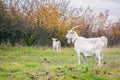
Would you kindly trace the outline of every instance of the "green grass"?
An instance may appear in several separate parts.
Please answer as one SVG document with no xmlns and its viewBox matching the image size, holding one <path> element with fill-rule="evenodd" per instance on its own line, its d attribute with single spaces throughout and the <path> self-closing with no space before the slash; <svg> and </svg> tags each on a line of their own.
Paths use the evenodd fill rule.
<svg viewBox="0 0 120 80">
<path fill-rule="evenodd" d="M 73 48 L 62 48 L 61 52 L 59 53 L 54 53 L 52 48 L 48 48 L 48 47 L 44 49 L 40 47 L 6 47 L 8 48 L 4 48 L 0 49 L 0 80 L 120 80 L 120 49 L 116 48 L 107 48 L 104 53 L 104 59 L 102 67 L 95 67 L 97 66 L 97 62 L 92 58 L 87 58 L 87 64 L 83 64 L 82 62 L 82 60 L 80 65 L 78 65 L 77 60 L 77 56 Z"/>
</svg>

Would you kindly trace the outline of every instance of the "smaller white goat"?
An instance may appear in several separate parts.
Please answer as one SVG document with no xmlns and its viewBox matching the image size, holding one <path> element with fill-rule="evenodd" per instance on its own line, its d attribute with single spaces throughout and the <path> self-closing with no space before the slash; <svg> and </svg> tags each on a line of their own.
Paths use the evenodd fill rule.
<svg viewBox="0 0 120 80">
<path fill-rule="evenodd" d="M 60 52 L 61 47 L 61 43 L 58 39 L 57 41 L 57 38 L 52 38 L 53 42 L 53 44 L 52 44 L 54 52 Z"/>
<path fill-rule="evenodd" d="M 103 36 L 102 37 L 92 38 L 87 38 L 80 36 L 78 36 L 76 32 L 75 33 L 74 28 L 75 28 L 77 27 L 73 27 L 71 30 L 70 29 L 66 35 L 66 38 L 69 44 L 71 41 L 72 40 L 73 45 L 74 43 L 74 48 L 77 54 L 78 58 L 78 62 L 80 65 L 80 55 L 82 54 L 84 59 L 84 63 L 85 63 L 86 57 L 89 56 L 95 56 L 95 57 L 98 61 L 98 66 L 100 66 L 103 58 L 103 52 L 105 47 L 107 47 L 107 38 Z"/>
</svg>

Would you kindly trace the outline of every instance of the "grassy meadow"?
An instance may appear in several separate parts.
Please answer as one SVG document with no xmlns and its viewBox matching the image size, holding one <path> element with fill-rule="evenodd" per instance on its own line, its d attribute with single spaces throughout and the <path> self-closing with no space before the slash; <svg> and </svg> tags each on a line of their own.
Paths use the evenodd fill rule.
<svg viewBox="0 0 120 80">
<path fill-rule="evenodd" d="M 80 66 L 77 62 L 77 56 L 72 47 L 70 48 L 64 47 L 66 48 L 62 48 L 60 53 L 54 53 L 52 48 L 47 47 L 43 49 L 44 48 L 38 47 L 34 47 L 36 46 L 30 47 L 24 47 L 18 46 L 20 47 L 8 47 L 0 48 L 0 80 L 120 80 L 120 49 L 118 48 L 109 48 L 105 49 L 104 53 L 104 57 L 103 64 L 101 67 L 96 67 L 97 63 L 93 58 L 87 58 L 87 64 L 83 64 L 82 60 Z"/>
</svg>

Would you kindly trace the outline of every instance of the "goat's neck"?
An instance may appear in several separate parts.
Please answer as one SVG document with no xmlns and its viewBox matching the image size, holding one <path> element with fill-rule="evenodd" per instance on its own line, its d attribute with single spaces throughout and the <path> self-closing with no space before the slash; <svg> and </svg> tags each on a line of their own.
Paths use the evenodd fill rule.
<svg viewBox="0 0 120 80">
<path fill-rule="evenodd" d="M 74 44 L 78 37 L 77 33 L 75 33 L 75 34 L 72 38 L 72 43 Z"/>
</svg>

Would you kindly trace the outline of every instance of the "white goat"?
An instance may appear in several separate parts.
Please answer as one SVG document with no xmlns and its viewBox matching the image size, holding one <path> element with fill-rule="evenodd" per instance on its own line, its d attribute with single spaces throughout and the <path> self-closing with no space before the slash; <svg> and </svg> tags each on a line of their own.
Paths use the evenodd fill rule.
<svg viewBox="0 0 120 80">
<path fill-rule="evenodd" d="M 53 45 L 53 50 L 56 52 L 60 52 L 61 46 L 61 42 L 58 40 L 57 42 L 57 38 L 52 38 L 53 42 L 52 47 Z"/>
<path fill-rule="evenodd" d="M 70 29 L 66 35 L 67 42 L 70 43 L 72 39 L 72 43 L 74 44 L 74 48 L 77 54 L 78 58 L 78 64 L 80 64 L 80 56 L 82 53 L 84 60 L 84 64 L 86 61 L 86 57 L 89 56 L 94 56 L 98 61 L 98 66 L 100 66 L 103 58 L 103 51 L 106 46 L 107 48 L 107 38 L 103 36 L 98 38 L 85 38 L 81 36 L 78 36 L 76 32 L 74 31 L 75 30 L 73 29 L 77 27 L 73 27 L 71 30 Z"/>
</svg>

